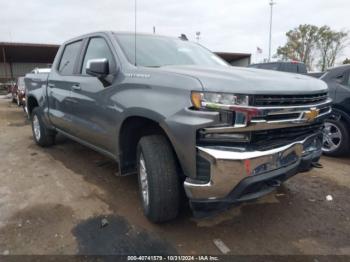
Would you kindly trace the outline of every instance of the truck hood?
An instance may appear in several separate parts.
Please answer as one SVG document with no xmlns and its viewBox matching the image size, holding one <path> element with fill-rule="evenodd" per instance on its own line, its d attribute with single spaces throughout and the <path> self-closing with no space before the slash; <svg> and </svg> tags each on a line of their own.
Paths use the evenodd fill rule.
<svg viewBox="0 0 350 262">
<path fill-rule="evenodd" d="M 247 94 L 312 94 L 327 91 L 327 85 L 322 81 L 311 77 L 298 74 L 288 73 L 269 70 L 239 67 L 201 67 L 192 65 L 190 66 L 167 66 L 161 67 L 161 70 L 174 73 L 190 76 L 198 79 L 202 84 L 204 91 L 223 92 Z"/>
</svg>

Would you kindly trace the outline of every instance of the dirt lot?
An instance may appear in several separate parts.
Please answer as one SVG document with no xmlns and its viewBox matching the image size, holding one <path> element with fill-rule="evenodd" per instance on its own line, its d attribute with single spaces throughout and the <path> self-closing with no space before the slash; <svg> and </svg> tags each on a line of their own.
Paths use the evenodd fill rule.
<svg viewBox="0 0 350 262">
<path fill-rule="evenodd" d="M 154 225 L 147 221 L 142 214 L 138 197 L 137 180 L 135 176 L 123 177 L 115 177 L 116 167 L 114 162 L 87 148 L 62 137 L 58 137 L 56 145 L 50 148 L 44 149 L 35 145 L 32 139 L 31 128 L 22 110 L 3 97 L 0 101 L 0 254 L 179 254 L 220 254 L 212 239 L 221 239 L 231 250 L 230 254 L 350 254 L 350 158 L 321 158 L 324 168 L 300 174 L 286 182 L 278 191 L 256 202 L 232 209 L 215 217 L 201 220 L 194 220 L 189 209 L 185 208 L 177 220 L 163 225 Z M 109 224 L 101 228 L 101 221 L 105 217 Z M 326 195 L 333 195 L 333 201 L 326 201 Z"/>
</svg>

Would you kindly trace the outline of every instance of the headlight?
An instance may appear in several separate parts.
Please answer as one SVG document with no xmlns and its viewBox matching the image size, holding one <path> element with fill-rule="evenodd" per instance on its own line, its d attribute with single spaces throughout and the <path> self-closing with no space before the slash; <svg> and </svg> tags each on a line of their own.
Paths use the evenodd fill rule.
<svg viewBox="0 0 350 262">
<path fill-rule="evenodd" d="M 230 107 L 237 106 L 248 106 L 249 104 L 249 96 L 240 94 L 221 93 L 211 92 L 192 92 L 191 95 L 191 99 L 193 106 L 197 109 L 203 108 L 214 109 L 224 109 L 228 110 L 232 108 Z"/>
</svg>

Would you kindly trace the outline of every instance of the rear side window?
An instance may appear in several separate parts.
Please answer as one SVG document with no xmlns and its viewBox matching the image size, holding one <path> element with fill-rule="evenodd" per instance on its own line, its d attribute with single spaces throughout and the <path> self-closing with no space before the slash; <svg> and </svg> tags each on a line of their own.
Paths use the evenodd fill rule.
<svg viewBox="0 0 350 262">
<path fill-rule="evenodd" d="M 77 57 L 79 53 L 82 41 L 77 41 L 66 45 L 64 49 L 63 55 L 62 55 L 58 71 L 63 75 L 73 75 L 74 65 Z"/>
<path fill-rule="evenodd" d="M 108 60 L 109 64 L 109 72 L 111 72 L 111 67 L 113 64 L 113 55 L 106 42 L 103 38 L 99 37 L 94 37 L 96 38 L 91 38 L 88 45 L 84 59 L 81 71 L 82 75 L 86 75 L 86 70 L 87 62 L 92 59 L 100 59 L 105 58 Z"/>
</svg>

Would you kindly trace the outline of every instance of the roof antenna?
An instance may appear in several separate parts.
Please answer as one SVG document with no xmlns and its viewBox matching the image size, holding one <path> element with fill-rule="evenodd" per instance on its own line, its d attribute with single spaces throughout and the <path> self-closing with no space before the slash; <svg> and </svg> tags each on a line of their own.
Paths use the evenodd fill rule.
<svg viewBox="0 0 350 262">
<path fill-rule="evenodd" d="M 137 30 L 137 0 L 135 0 L 134 5 L 134 16 L 135 22 L 134 20 L 135 25 L 133 26 L 135 26 L 134 31 L 134 43 L 135 47 L 134 54 L 135 52 L 134 57 L 135 61 L 134 62 L 136 67 L 137 65 L 137 45 L 136 40 L 137 42 L 136 38 L 137 38 L 136 34 Z"/>
</svg>

